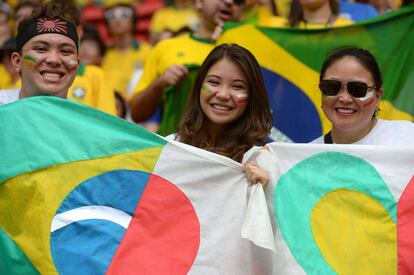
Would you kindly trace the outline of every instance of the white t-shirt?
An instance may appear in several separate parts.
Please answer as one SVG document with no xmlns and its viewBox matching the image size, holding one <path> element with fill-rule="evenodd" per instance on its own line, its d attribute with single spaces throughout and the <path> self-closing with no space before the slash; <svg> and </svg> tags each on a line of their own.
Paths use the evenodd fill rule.
<svg viewBox="0 0 414 275">
<path fill-rule="evenodd" d="M 369 133 L 365 137 L 352 144 L 376 145 L 399 146 L 414 146 L 414 123 L 404 120 L 389 120 L 377 119 L 377 123 Z M 317 144 L 324 144 L 324 135 L 310 142 Z"/>
<path fill-rule="evenodd" d="M 3 105 L 17 101 L 19 98 L 20 93 L 20 89 L 3 89 L 5 90 L 0 90 L 0 106 Z"/>
</svg>

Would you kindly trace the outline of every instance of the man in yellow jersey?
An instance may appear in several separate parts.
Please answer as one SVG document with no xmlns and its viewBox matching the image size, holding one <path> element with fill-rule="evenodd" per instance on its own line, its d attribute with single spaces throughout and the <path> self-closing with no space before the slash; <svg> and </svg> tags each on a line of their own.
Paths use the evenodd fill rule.
<svg viewBox="0 0 414 275">
<path fill-rule="evenodd" d="M 201 65 L 205 58 L 214 46 L 213 41 L 218 38 L 224 22 L 229 21 L 238 21 L 242 14 L 244 0 L 195 0 L 195 7 L 199 14 L 200 21 L 198 27 L 194 33 L 187 34 L 162 41 L 157 44 L 148 57 L 145 63 L 143 75 L 138 83 L 133 96 L 130 101 L 131 115 L 134 121 L 139 122 L 143 121 L 149 118 L 157 108 L 164 90 L 169 85 L 177 85 L 189 72 L 186 65 Z"/>
<path fill-rule="evenodd" d="M 120 92 L 126 99 L 135 87 L 136 81 L 134 83 L 134 73 L 140 70 L 143 63 L 150 51 L 150 45 L 146 43 L 141 43 L 136 40 L 134 36 L 136 20 L 136 15 L 133 6 L 127 3 L 132 1 L 111 1 L 110 6 L 107 7 L 104 14 L 106 23 L 112 40 L 112 45 L 106 52 L 102 66 L 105 71 L 107 72 L 113 83 L 116 91 Z"/>
</svg>

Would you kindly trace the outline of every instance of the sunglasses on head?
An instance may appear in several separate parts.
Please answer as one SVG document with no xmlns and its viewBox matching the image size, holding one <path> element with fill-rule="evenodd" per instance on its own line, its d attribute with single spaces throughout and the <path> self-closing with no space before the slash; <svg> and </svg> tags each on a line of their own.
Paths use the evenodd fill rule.
<svg viewBox="0 0 414 275">
<path fill-rule="evenodd" d="M 352 96 L 356 98 L 362 98 L 366 96 L 368 92 L 369 89 L 378 89 L 374 86 L 368 86 L 368 84 L 364 82 L 355 81 L 351 81 L 346 83 L 343 83 L 337 80 L 322 80 L 319 84 L 319 88 L 323 94 L 323 95 L 328 96 L 337 96 L 343 86 L 346 86 L 348 93 Z"/>
<path fill-rule="evenodd" d="M 133 12 L 132 9 L 125 7 L 118 7 L 108 10 L 105 12 L 105 16 L 106 20 L 110 20 L 116 18 L 128 18 L 133 16 Z"/>
</svg>

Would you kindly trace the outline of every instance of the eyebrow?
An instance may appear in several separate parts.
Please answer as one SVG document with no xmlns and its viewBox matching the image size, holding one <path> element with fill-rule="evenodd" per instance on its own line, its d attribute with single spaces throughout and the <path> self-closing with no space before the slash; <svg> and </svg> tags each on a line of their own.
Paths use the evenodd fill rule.
<svg viewBox="0 0 414 275">
<path fill-rule="evenodd" d="M 217 78 L 222 79 L 222 77 L 218 75 L 212 74 L 210 74 L 206 76 L 206 78 L 210 77 L 214 77 Z M 236 82 L 241 82 L 247 84 L 247 82 L 245 80 L 241 79 L 235 79 L 231 81 Z"/>
<path fill-rule="evenodd" d="M 39 41 L 34 41 L 33 44 L 34 45 L 40 44 L 46 46 L 53 46 L 56 44 L 52 44 L 46 41 L 41 40 Z M 75 49 L 76 49 L 76 46 L 73 45 L 69 43 L 60 43 L 56 45 L 61 48 L 64 47 L 71 47 Z"/>
</svg>

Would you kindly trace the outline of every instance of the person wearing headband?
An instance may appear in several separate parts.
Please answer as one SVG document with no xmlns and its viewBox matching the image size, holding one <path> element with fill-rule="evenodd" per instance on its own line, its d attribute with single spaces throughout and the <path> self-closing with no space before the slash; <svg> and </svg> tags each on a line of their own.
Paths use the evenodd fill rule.
<svg viewBox="0 0 414 275">
<path fill-rule="evenodd" d="M 383 93 L 382 78 L 379 66 L 375 58 L 369 51 L 354 47 L 346 47 L 334 51 L 326 60 L 323 64 L 321 70 L 319 87 L 322 94 L 322 109 L 327 118 L 332 124 L 332 130 L 327 134 L 316 139 L 312 143 L 358 144 L 385 145 L 406 146 L 414 146 L 414 125 L 411 121 L 397 120 L 385 120 L 377 118 L 378 108 Z"/>
<path fill-rule="evenodd" d="M 11 58 L 12 63 L 21 76 L 21 89 L 0 91 L 0 105 L 12 102 L 22 98 L 40 95 L 46 95 L 55 96 L 63 98 L 67 97 L 68 90 L 75 78 L 79 63 L 78 48 L 79 43 L 75 25 L 70 18 L 66 17 L 64 13 L 59 6 L 52 3 L 49 3 L 34 10 L 31 15 L 20 22 L 16 39 L 16 52 L 12 53 Z"/>
</svg>

